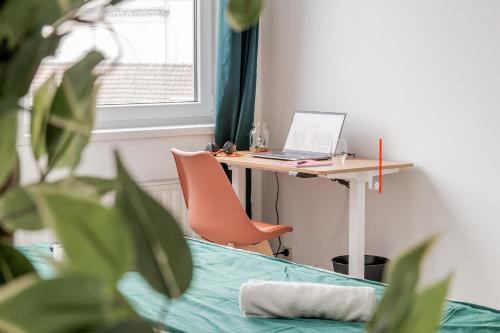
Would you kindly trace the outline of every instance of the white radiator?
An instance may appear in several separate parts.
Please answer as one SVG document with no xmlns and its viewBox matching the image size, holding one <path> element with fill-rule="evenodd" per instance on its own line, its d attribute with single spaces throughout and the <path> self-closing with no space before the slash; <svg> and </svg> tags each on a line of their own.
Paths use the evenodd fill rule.
<svg viewBox="0 0 500 333">
<path fill-rule="evenodd" d="M 141 183 L 140 186 L 168 210 L 176 220 L 184 234 L 185 235 L 190 237 L 197 238 L 196 234 L 190 229 L 187 217 L 187 211 L 181 189 L 178 179 L 173 179 L 154 182 Z M 45 242 L 52 242 L 56 240 L 53 234 L 50 230 L 42 230 L 33 232 L 29 231 L 17 231 L 14 235 L 14 243 L 17 245 L 22 245 Z"/>
<path fill-rule="evenodd" d="M 173 180 L 169 180 L 157 182 L 141 183 L 142 188 L 147 192 L 167 209 L 174 217 L 186 236 L 195 238 L 197 237 L 190 227 L 187 218 L 187 211 L 184 200 L 179 181 L 177 179 Z"/>
</svg>

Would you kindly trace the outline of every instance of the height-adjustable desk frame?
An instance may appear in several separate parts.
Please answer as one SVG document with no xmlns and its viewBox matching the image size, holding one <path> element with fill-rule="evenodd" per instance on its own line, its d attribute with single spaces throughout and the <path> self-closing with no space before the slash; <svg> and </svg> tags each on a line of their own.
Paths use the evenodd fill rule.
<svg viewBox="0 0 500 333">
<path fill-rule="evenodd" d="M 364 278 L 365 231 L 365 206 L 366 188 L 373 190 L 378 190 L 379 160 L 359 158 L 349 159 L 343 162 L 339 159 L 334 159 L 333 164 L 328 166 L 301 168 L 294 168 L 275 164 L 279 161 L 253 157 L 249 154 L 239 157 L 217 157 L 218 162 L 229 165 L 232 171 L 232 182 L 233 188 L 243 206 L 245 206 L 246 196 L 246 184 L 245 169 L 251 169 L 287 173 L 301 173 L 331 179 L 343 179 L 350 182 L 349 199 L 349 275 L 358 278 Z M 412 167 L 413 163 L 382 161 L 382 175 L 387 175 L 399 172 L 402 169 Z"/>
</svg>

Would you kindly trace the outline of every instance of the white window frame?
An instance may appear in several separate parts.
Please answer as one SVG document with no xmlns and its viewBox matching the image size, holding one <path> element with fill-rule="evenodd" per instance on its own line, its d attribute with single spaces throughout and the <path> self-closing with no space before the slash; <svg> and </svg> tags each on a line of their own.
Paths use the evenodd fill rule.
<svg viewBox="0 0 500 333">
<path fill-rule="evenodd" d="M 215 13 L 214 1 L 200 0 L 194 0 L 196 18 L 195 23 L 196 38 L 194 51 L 196 61 L 195 65 L 196 85 L 195 90 L 198 100 L 193 102 L 150 104 L 137 104 L 109 106 L 97 106 L 95 130 L 136 128 L 141 127 L 155 127 L 189 125 L 210 124 L 214 122 L 213 106 L 214 102 L 214 81 L 215 21 L 213 13 Z"/>
<path fill-rule="evenodd" d="M 195 48 L 196 55 L 195 72 L 197 76 L 195 90 L 199 99 L 195 102 L 149 104 L 138 104 L 106 106 L 97 106 L 96 113 L 96 120 L 93 132 L 93 138 L 99 137 L 125 139 L 130 133 L 131 137 L 149 136 L 152 131 L 158 136 L 158 131 L 168 136 L 169 128 L 174 127 L 176 134 L 180 128 L 185 130 L 191 127 L 197 130 L 201 129 L 213 132 L 214 114 L 215 62 L 216 10 L 217 1 L 199 0 L 193 0 L 195 5 L 196 24 L 195 29 L 196 33 Z M 18 145 L 28 145 L 30 140 L 30 117 L 29 112 L 20 112 Z M 116 136 L 113 132 L 118 132 Z"/>
</svg>

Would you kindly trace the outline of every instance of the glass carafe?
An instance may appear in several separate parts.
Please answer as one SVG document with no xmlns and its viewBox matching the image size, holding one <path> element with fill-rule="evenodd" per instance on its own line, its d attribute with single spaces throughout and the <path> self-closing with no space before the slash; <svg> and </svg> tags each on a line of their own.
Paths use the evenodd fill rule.
<svg viewBox="0 0 500 333">
<path fill-rule="evenodd" d="M 265 152 L 269 150 L 269 132 L 265 123 L 258 122 L 250 132 L 250 151 L 255 153 L 260 152 Z"/>
</svg>

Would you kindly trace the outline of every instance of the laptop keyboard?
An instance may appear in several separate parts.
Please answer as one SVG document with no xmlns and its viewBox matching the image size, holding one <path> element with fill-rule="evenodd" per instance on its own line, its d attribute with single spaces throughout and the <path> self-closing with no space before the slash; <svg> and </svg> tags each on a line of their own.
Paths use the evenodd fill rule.
<svg viewBox="0 0 500 333">
<path fill-rule="evenodd" d="M 272 157 L 272 156 L 279 157 L 288 158 L 295 159 L 293 158 L 302 159 L 309 159 L 307 158 L 316 159 L 329 159 L 330 155 L 326 154 L 311 152 L 293 152 L 278 151 L 265 154 L 265 155 Z"/>
</svg>

